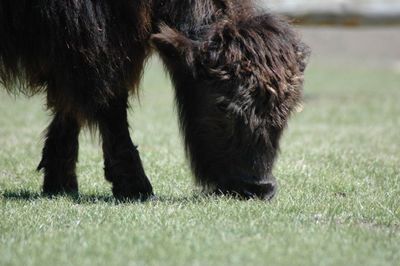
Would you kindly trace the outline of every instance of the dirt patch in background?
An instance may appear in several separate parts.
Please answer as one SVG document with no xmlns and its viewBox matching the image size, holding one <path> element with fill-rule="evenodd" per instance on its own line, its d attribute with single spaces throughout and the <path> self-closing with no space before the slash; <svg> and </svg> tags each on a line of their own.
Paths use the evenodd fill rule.
<svg viewBox="0 0 400 266">
<path fill-rule="evenodd" d="M 392 69 L 400 73 L 400 27 L 358 27 L 354 28 L 316 27 L 300 27 L 299 30 L 305 41 L 312 49 L 312 53 L 311 64 L 318 64 L 339 66 L 344 64 L 363 67 L 383 68 Z"/>
</svg>

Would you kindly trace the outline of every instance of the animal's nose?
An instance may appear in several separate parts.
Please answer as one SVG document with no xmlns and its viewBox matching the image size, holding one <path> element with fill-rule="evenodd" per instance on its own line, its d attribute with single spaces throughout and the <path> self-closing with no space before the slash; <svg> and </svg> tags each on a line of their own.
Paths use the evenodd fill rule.
<svg viewBox="0 0 400 266">
<path fill-rule="evenodd" d="M 277 185 L 275 179 L 276 178 L 268 178 L 264 179 L 259 180 L 261 181 L 251 182 L 246 182 L 243 187 L 242 194 L 247 198 L 258 198 L 264 200 L 270 200 L 275 196 L 277 189 Z"/>
<path fill-rule="evenodd" d="M 271 200 L 275 195 L 277 191 L 277 184 L 275 178 L 271 175 L 263 177 L 249 176 L 251 177 L 246 176 L 239 178 L 225 179 L 226 182 L 221 183 L 216 186 L 215 192 L 219 194 L 225 194 L 229 195 L 238 196 L 244 199 L 252 199 Z"/>
</svg>

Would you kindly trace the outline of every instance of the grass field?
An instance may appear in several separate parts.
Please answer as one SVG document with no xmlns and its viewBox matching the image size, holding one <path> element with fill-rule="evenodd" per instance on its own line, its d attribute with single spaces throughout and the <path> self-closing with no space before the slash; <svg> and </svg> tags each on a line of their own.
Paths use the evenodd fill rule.
<svg viewBox="0 0 400 266">
<path fill-rule="evenodd" d="M 87 133 L 82 136 L 79 167 L 80 197 L 62 196 L 50 199 L 40 195 L 41 175 L 34 170 L 39 160 L 42 144 L 41 133 L 51 118 L 43 109 L 43 96 L 29 99 L 12 97 L 0 91 L 0 265 L 398 265 L 400 258 L 400 104 L 400 75 L 394 71 L 374 70 L 350 67 L 342 68 L 313 65 L 307 75 L 304 111 L 294 116 L 283 140 L 281 154 L 275 170 L 280 186 L 277 198 L 271 202 L 253 201 L 240 201 L 225 197 L 204 197 L 193 184 L 191 175 L 183 154 L 173 107 L 172 91 L 167 78 L 161 75 L 161 66 L 155 62 L 146 73 L 139 105 L 135 102 L 130 118 L 134 140 L 138 144 L 146 170 L 152 181 L 158 199 L 143 203 L 117 203 L 112 197 L 109 184 L 103 178 L 101 153 L 98 140 Z"/>
</svg>

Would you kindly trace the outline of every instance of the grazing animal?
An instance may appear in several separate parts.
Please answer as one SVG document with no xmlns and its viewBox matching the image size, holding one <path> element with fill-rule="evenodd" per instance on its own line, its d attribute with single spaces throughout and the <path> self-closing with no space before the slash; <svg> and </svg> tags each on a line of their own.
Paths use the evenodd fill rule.
<svg viewBox="0 0 400 266">
<path fill-rule="evenodd" d="M 0 81 L 8 91 L 13 92 L 18 89 L 27 94 L 46 93 L 47 105 L 54 115 L 47 132 L 39 169 L 44 171 L 43 193 L 78 192 L 78 184 L 75 171 L 78 158 L 78 138 L 81 128 L 86 125 L 98 128 L 102 139 L 105 176 L 113 185 L 113 195 L 118 198 L 147 198 L 153 194 L 153 189 L 144 171 L 139 154 L 129 135 L 127 117 L 128 95 L 136 92 L 146 60 L 151 53 L 150 38 L 167 65 L 175 84 L 180 118 L 189 156 L 197 179 L 204 185 L 225 193 L 233 192 L 248 197 L 271 197 L 275 186 L 271 174 L 272 164 L 276 154 L 278 140 L 290 112 L 299 101 L 302 67 L 299 42 L 287 24 L 270 16 L 270 20 L 255 15 L 251 0 L 106 0 L 102 1 L 90 0 L 1 0 L 0 8 Z"/>
<path fill-rule="evenodd" d="M 286 21 L 270 14 L 260 14 L 250 7 L 250 8 L 233 9 L 223 19 L 207 27 L 194 39 L 186 32 L 181 32 L 166 25 L 162 25 L 159 33 L 152 36 L 152 41 L 162 57 L 175 85 L 177 103 L 179 110 L 181 128 L 183 132 L 188 155 L 198 183 L 217 192 L 238 194 L 243 197 L 269 199 L 275 195 L 276 183 L 272 170 L 279 146 L 279 141 L 290 115 L 301 101 L 304 72 L 309 54 L 309 48 L 302 43 Z"/>
</svg>

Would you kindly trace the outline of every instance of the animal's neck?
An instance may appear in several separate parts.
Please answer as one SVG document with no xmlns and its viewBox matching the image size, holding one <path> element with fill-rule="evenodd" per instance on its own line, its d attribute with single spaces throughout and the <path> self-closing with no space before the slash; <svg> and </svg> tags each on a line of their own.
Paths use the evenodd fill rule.
<svg viewBox="0 0 400 266">
<path fill-rule="evenodd" d="M 159 24 L 163 23 L 182 32 L 187 36 L 193 39 L 201 38 L 201 33 L 204 28 L 217 21 L 227 17 L 235 16 L 238 11 L 247 10 L 253 10 L 257 6 L 254 0 L 152 0 L 153 20 L 153 31 L 157 32 Z"/>
<path fill-rule="evenodd" d="M 153 15 L 154 20 L 155 32 L 160 23 L 164 23 L 184 33 L 188 36 L 196 38 L 197 32 L 217 19 L 216 15 L 221 6 L 218 4 L 219 0 L 154 0 L 153 4 L 154 16 Z"/>
</svg>

